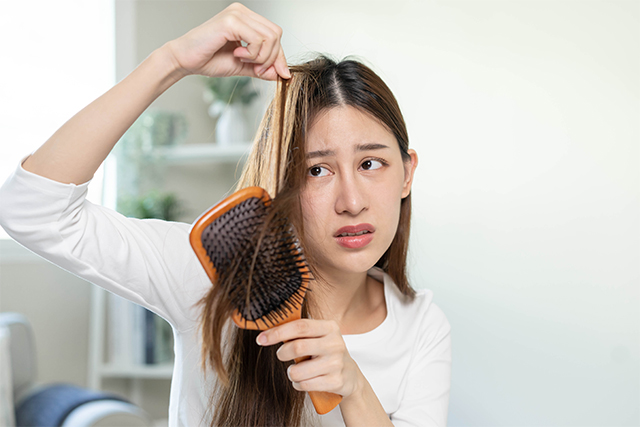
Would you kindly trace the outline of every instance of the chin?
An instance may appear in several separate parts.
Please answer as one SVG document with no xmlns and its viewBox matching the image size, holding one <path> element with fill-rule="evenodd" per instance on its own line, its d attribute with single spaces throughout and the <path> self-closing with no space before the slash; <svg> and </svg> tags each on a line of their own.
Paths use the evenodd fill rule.
<svg viewBox="0 0 640 427">
<path fill-rule="evenodd" d="M 330 270 L 346 274 L 356 274 L 365 273 L 375 265 L 384 253 L 380 254 L 366 253 L 367 251 L 362 251 L 358 253 L 345 253 L 340 251 L 336 251 L 329 257 L 324 256 L 319 259 L 319 265 L 323 266 L 322 270 L 330 271 Z"/>
<path fill-rule="evenodd" d="M 320 274 L 325 273 L 328 275 L 351 274 L 360 274 L 365 273 L 373 267 L 385 253 L 391 243 L 393 237 L 381 233 L 368 245 L 359 249 L 347 249 L 332 241 L 310 238 L 308 242 L 312 244 L 307 247 L 310 255 L 315 254 L 309 258 L 315 261 L 314 265 Z"/>
</svg>

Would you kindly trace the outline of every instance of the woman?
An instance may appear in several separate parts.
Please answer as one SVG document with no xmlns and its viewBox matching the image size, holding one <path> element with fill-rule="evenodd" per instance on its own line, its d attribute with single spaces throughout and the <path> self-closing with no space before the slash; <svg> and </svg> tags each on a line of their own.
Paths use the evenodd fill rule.
<svg viewBox="0 0 640 427">
<path fill-rule="evenodd" d="M 144 306 L 166 319 L 174 329 L 176 356 L 169 415 L 171 425 L 363 425 L 446 425 L 450 380 L 450 327 L 443 313 L 432 302 L 430 291 L 414 292 L 404 276 L 409 225 L 411 184 L 418 157 L 410 148 L 404 123 L 392 93 L 371 70 L 351 60 L 336 64 L 323 57 L 289 70 L 280 44 L 281 28 L 236 2 L 200 26 L 153 52 L 135 71 L 63 125 L 41 148 L 26 158 L 1 189 L 0 223 L 12 237 L 42 256 L 89 281 Z M 88 182 L 120 137 L 151 102 L 182 77 L 192 74 L 219 76 L 244 75 L 278 81 L 278 92 L 265 117 L 239 186 L 262 185 L 273 197 L 293 196 L 287 211 L 297 228 L 316 277 L 309 296 L 309 317 L 257 334 L 230 328 L 210 328 L 217 307 L 210 283 L 188 245 L 189 224 L 128 218 L 84 200 Z M 328 391 L 344 396 L 339 408 L 324 416 L 314 418 L 303 391 Z M 200 352 L 217 371 L 203 373 L 197 369 Z M 222 348 L 213 343 L 222 334 L 234 348 Z M 292 359 L 310 355 L 309 360 L 293 365 Z"/>
</svg>

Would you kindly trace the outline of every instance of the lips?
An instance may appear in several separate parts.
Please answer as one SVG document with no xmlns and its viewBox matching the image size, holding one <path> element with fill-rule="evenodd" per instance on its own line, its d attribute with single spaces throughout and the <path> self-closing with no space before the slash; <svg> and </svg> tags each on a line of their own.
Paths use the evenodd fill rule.
<svg viewBox="0 0 640 427">
<path fill-rule="evenodd" d="M 371 224 L 363 223 L 358 225 L 346 226 L 341 228 L 335 233 L 334 237 L 343 237 L 347 235 L 353 235 L 367 233 L 372 233 L 376 230 Z"/>
<path fill-rule="evenodd" d="M 339 229 L 334 235 L 334 237 L 339 245 L 348 248 L 352 249 L 364 247 L 372 241 L 375 229 L 371 224 L 363 223 L 362 224 L 346 226 Z"/>
</svg>

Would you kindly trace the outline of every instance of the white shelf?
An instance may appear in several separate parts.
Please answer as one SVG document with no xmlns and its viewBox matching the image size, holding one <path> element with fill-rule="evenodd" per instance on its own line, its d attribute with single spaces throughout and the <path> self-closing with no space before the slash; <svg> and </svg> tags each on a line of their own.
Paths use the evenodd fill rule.
<svg viewBox="0 0 640 427">
<path fill-rule="evenodd" d="M 187 144 L 169 147 L 160 147 L 155 150 L 167 163 L 172 164 L 213 163 L 220 163 L 237 162 L 244 156 L 248 155 L 253 144 L 249 142 L 247 143 L 241 143 L 225 146 L 221 146 L 211 143 Z"/>
<path fill-rule="evenodd" d="M 120 366 L 108 364 L 102 365 L 100 370 L 103 377 L 139 378 L 156 379 L 171 379 L 174 367 L 173 363 L 163 363 L 165 364 L 149 365 L 140 365 Z"/>
</svg>

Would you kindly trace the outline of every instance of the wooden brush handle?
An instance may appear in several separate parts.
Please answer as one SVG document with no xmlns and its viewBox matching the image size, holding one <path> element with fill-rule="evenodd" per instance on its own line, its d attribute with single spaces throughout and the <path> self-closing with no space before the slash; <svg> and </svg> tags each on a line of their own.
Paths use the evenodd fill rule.
<svg viewBox="0 0 640 427">
<path fill-rule="evenodd" d="M 341 395 L 329 392 L 313 391 L 308 392 L 313 404 L 315 409 L 318 414 L 322 415 L 327 413 L 334 409 L 340 403 L 342 399 Z M 295 364 L 311 358 L 307 356 L 295 359 Z"/>
<path fill-rule="evenodd" d="M 318 414 L 322 415 L 327 413 L 334 409 L 342 400 L 342 396 L 337 394 L 328 392 L 310 391 L 309 394 L 315 409 Z"/>
</svg>

